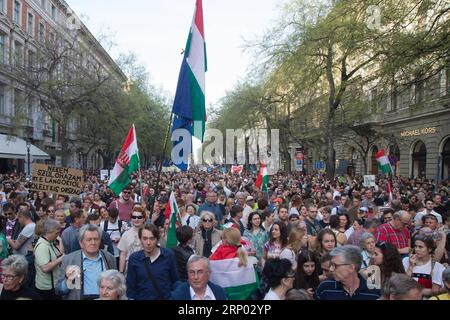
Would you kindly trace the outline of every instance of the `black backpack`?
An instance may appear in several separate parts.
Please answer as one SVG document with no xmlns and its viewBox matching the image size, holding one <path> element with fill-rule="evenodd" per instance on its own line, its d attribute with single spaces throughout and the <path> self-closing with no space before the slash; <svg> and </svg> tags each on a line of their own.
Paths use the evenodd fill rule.
<svg viewBox="0 0 450 320">
<path fill-rule="evenodd" d="M 122 237 L 122 235 L 123 234 L 122 229 L 123 221 L 119 219 L 118 222 L 119 232 Z M 105 220 L 104 224 L 103 231 L 106 232 L 108 231 L 108 226 L 109 220 Z"/>
</svg>

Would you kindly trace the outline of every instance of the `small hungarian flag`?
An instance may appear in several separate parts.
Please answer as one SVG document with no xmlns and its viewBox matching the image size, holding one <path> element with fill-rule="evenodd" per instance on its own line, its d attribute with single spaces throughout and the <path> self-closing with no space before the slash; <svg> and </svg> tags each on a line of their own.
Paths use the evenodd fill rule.
<svg viewBox="0 0 450 320">
<path fill-rule="evenodd" d="M 171 194 L 165 210 L 165 218 L 169 220 L 169 228 L 167 232 L 167 241 L 166 248 L 172 248 L 177 245 L 176 232 L 177 227 L 181 226 L 181 218 L 177 204 L 174 192 L 171 192 Z"/>
<path fill-rule="evenodd" d="M 138 147 L 134 123 L 129 131 L 127 136 L 121 149 L 118 159 L 117 159 L 113 170 L 111 173 L 111 177 L 109 182 L 109 186 L 116 195 L 119 195 L 122 191 L 130 182 L 130 174 L 140 169 L 140 163 Z"/>
<path fill-rule="evenodd" d="M 263 191 L 263 192 L 267 192 L 267 188 L 268 180 L 269 180 L 267 168 L 265 164 L 261 164 L 261 167 L 256 180 L 255 185 Z"/>
<path fill-rule="evenodd" d="M 380 169 L 383 173 L 392 173 L 392 169 L 388 158 L 385 154 L 385 153 L 384 149 L 382 149 L 376 154 L 376 158 Z"/>
</svg>

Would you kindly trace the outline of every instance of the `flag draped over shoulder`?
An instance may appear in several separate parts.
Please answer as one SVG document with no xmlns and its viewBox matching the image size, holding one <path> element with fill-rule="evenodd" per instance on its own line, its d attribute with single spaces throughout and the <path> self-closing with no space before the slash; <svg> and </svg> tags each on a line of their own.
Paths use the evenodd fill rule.
<svg viewBox="0 0 450 320">
<path fill-rule="evenodd" d="M 190 134 L 191 138 L 195 137 L 203 142 L 206 118 L 205 99 L 205 73 L 207 69 L 206 46 L 204 33 L 202 0 L 196 0 L 196 7 L 188 37 L 181 67 L 172 111 L 174 118 L 172 125 L 172 132 L 177 129 L 186 129 Z M 183 160 L 182 164 L 175 163 L 181 170 L 186 171 L 188 166 L 189 153 L 180 155 Z M 182 141 L 174 142 L 175 146 Z"/>
<path fill-rule="evenodd" d="M 267 168 L 265 164 L 261 164 L 261 167 L 257 177 L 257 179 L 255 182 L 256 187 L 260 188 L 263 192 L 267 192 L 268 191 L 267 188 L 268 180 L 269 180 Z"/>
<path fill-rule="evenodd" d="M 169 199 L 169 201 L 166 206 L 165 213 L 165 218 L 169 220 L 169 228 L 167 232 L 167 241 L 166 248 L 172 248 L 177 245 L 176 232 L 176 228 L 181 225 L 181 218 L 179 210 L 177 204 L 174 192 L 171 192 Z"/>
<path fill-rule="evenodd" d="M 140 169 L 140 161 L 137 140 L 135 128 L 134 123 L 128 133 L 115 164 L 110 177 L 109 186 L 116 195 L 119 195 L 122 191 L 130 182 L 130 174 Z"/>
<path fill-rule="evenodd" d="M 250 258 L 246 266 L 239 266 L 239 259 L 237 256 L 237 250 L 235 254 L 231 255 L 227 252 L 221 253 L 220 250 L 227 250 L 227 246 L 222 245 L 216 250 L 210 258 L 211 274 L 210 281 L 224 288 L 227 294 L 229 300 L 243 300 L 248 299 L 255 290 L 259 288 L 259 280 L 257 276 L 256 271 Z"/>
<path fill-rule="evenodd" d="M 385 153 L 385 151 L 386 150 L 382 149 L 376 154 L 376 158 L 380 169 L 383 173 L 392 173 L 392 170 L 389 159 L 388 158 Z"/>
</svg>

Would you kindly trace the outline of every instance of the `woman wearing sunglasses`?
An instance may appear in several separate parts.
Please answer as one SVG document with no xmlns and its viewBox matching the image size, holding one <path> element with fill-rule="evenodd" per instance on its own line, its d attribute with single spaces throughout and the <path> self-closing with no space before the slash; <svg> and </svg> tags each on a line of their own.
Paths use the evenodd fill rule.
<svg viewBox="0 0 450 320">
<path fill-rule="evenodd" d="M 137 207 L 133 209 L 130 215 L 132 227 L 125 232 L 122 236 L 117 246 L 120 251 L 119 262 L 119 271 L 123 273 L 126 271 L 126 266 L 129 258 L 131 254 L 137 251 L 142 250 L 141 242 L 138 234 L 140 229 L 144 227 L 146 220 L 146 215 L 144 209 Z"/>
<path fill-rule="evenodd" d="M 203 211 L 200 217 L 199 226 L 198 230 L 194 237 L 194 248 L 197 255 L 203 256 L 208 258 L 211 254 L 211 250 L 217 243 L 221 241 L 221 231 L 214 228 L 215 222 L 215 215 L 211 212 L 207 211 Z"/>
</svg>

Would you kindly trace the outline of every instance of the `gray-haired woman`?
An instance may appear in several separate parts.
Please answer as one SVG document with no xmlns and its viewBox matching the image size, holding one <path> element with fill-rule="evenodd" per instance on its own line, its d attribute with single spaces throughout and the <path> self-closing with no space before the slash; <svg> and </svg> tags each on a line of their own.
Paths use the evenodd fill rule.
<svg viewBox="0 0 450 320">
<path fill-rule="evenodd" d="M 20 255 L 13 255 L 2 261 L 2 272 L 1 277 L 3 281 L 3 289 L 0 296 L 0 300 L 12 300 L 23 299 L 40 300 L 40 297 L 35 294 L 32 290 L 25 285 L 25 281 L 27 276 L 28 270 L 28 263 L 24 256 Z"/>
<path fill-rule="evenodd" d="M 45 300 L 60 300 L 60 297 L 55 293 L 55 289 L 59 275 L 59 267 L 62 261 L 64 255 L 60 248 L 57 247 L 55 242 L 59 235 L 61 227 L 59 222 L 53 219 L 48 218 L 43 225 L 43 234 L 37 242 L 34 248 L 34 261 L 36 272 L 35 282 L 36 292 Z"/>
<path fill-rule="evenodd" d="M 361 266 L 361 271 L 369 267 L 371 258 L 374 254 L 375 250 L 376 239 L 374 235 L 371 233 L 366 232 L 362 234 L 360 242 L 360 247 L 362 250 L 362 258 L 363 258 Z"/>
<path fill-rule="evenodd" d="M 97 282 L 98 286 L 99 286 L 100 296 L 98 300 L 126 300 L 126 281 L 124 276 L 119 271 L 115 270 L 108 270 L 101 273 Z"/>
</svg>

